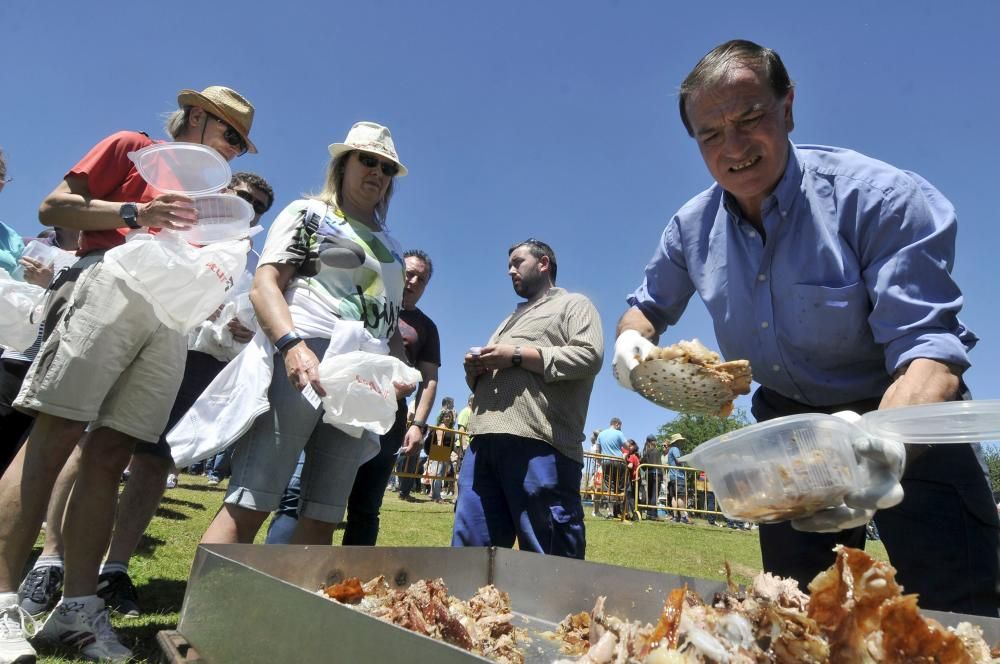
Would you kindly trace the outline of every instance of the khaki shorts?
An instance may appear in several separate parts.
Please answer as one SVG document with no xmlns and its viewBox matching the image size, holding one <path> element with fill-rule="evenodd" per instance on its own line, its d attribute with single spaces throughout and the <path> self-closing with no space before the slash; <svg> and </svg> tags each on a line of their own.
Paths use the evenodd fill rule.
<svg viewBox="0 0 1000 664">
<path fill-rule="evenodd" d="M 160 323 L 149 304 L 108 272 L 98 263 L 82 273 L 64 314 L 30 367 L 14 406 L 26 412 L 36 411 L 75 421 L 90 422 L 92 428 L 108 427 L 144 441 L 156 443 L 165 426 L 183 376 L 186 354 L 186 338 Z"/>
</svg>

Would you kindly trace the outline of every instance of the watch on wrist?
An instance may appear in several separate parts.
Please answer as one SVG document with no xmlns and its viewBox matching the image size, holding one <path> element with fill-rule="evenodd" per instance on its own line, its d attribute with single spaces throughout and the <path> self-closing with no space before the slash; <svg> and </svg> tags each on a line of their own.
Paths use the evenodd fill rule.
<svg viewBox="0 0 1000 664">
<path fill-rule="evenodd" d="M 519 367 L 522 362 L 521 346 L 515 346 L 513 352 L 511 361 L 513 367 Z"/>
<path fill-rule="evenodd" d="M 285 351 L 303 340 L 296 332 L 291 331 L 277 340 L 274 345 L 279 352 L 283 354 Z"/>
<path fill-rule="evenodd" d="M 417 426 L 422 433 L 426 433 L 427 429 L 427 423 L 422 420 L 414 420 L 411 424 L 411 426 Z"/>
<path fill-rule="evenodd" d="M 142 228 L 138 222 L 138 208 L 135 203 L 127 202 L 121 205 L 119 209 L 119 215 L 122 219 L 127 227 L 134 230 Z"/>
</svg>

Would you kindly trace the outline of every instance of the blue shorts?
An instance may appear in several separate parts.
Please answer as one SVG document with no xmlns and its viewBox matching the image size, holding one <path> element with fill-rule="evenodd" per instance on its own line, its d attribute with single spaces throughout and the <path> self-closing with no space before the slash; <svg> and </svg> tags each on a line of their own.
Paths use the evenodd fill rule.
<svg viewBox="0 0 1000 664">
<path fill-rule="evenodd" d="M 584 559 L 586 545 L 583 506 L 579 492 L 583 466 L 542 441 L 504 434 L 485 434 L 474 437 L 465 455 L 458 481 L 458 493 L 452 546 L 491 546 L 512 547 L 516 538 L 520 550 Z"/>
</svg>

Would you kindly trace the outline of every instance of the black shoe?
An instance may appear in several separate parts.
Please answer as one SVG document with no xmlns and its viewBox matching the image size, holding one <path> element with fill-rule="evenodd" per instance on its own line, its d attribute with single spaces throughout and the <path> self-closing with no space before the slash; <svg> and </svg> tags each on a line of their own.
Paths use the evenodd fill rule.
<svg viewBox="0 0 1000 664">
<path fill-rule="evenodd" d="M 138 600 L 137 592 L 130 578 L 126 572 L 107 572 L 99 575 L 97 594 L 104 601 L 107 608 L 125 617 L 137 617 L 141 615 Z"/>
<path fill-rule="evenodd" d="M 64 574 L 62 566 L 45 566 L 32 569 L 27 575 L 18 588 L 18 595 L 19 603 L 22 609 L 33 616 L 37 616 L 54 608 L 62 596 L 62 591 Z"/>
</svg>

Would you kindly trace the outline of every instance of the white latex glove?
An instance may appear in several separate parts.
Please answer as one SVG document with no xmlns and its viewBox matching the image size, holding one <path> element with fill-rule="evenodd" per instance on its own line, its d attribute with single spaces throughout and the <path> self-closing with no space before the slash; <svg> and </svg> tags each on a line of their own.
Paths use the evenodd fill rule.
<svg viewBox="0 0 1000 664">
<path fill-rule="evenodd" d="M 885 509 L 899 504 L 903 498 L 903 489 L 900 483 L 906 459 L 905 447 L 900 442 L 874 438 L 859 437 L 854 443 L 855 457 L 860 470 L 861 482 L 860 488 L 846 495 L 843 505 L 791 522 L 796 530 L 815 532 L 834 532 L 859 526 L 867 523 L 878 509 Z M 835 415 L 852 423 L 860 419 L 856 413 L 845 411 Z"/>
<path fill-rule="evenodd" d="M 618 383 L 629 391 L 634 389 L 630 380 L 630 371 L 649 355 L 650 351 L 655 350 L 655 345 L 635 330 L 626 330 L 616 339 L 613 364 L 613 373 Z"/>
</svg>

